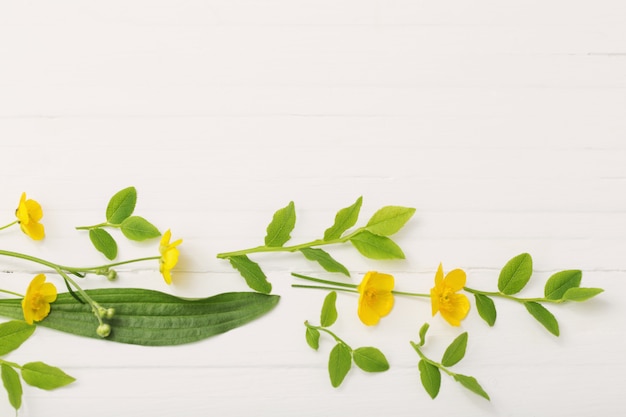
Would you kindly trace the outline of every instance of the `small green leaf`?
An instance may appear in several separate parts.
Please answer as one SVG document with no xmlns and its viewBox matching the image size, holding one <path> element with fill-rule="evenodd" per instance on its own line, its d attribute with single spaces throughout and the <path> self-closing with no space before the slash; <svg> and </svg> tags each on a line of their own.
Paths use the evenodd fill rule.
<svg viewBox="0 0 626 417">
<path fill-rule="evenodd" d="M 488 400 L 490 400 L 489 396 L 474 377 L 459 374 L 455 374 L 454 379 L 459 382 L 463 386 L 478 395 Z"/>
<path fill-rule="evenodd" d="M 482 318 L 487 322 L 489 326 L 494 326 L 497 316 L 495 305 L 491 298 L 482 294 L 474 294 L 476 303 L 476 307 L 479 314 L 481 318 Z"/>
<path fill-rule="evenodd" d="M 249 287 L 254 290 L 268 295 L 272 289 L 272 285 L 268 281 L 266 276 L 263 272 L 258 264 L 252 261 L 245 255 L 241 255 L 228 258 L 232 266 L 239 271 Z"/>
<path fill-rule="evenodd" d="M 441 362 L 444 367 L 450 367 L 454 365 L 460 361 L 465 355 L 468 338 L 468 333 L 464 332 L 455 339 L 448 347 L 444 353 L 443 357 Z"/>
<path fill-rule="evenodd" d="M 17 410 L 21 407 L 22 399 L 22 387 L 19 375 L 13 368 L 3 362 L 0 366 L 2 381 L 8 395 L 9 401 L 13 408 Z"/>
<path fill-rule="evenodd" d="M 343 274 L 347 276 L 351 276 L 347 268 L 333 258 L 327 252 L 322 249 L 316 248 L 304 248 L 300 250 L 306 258 L 313 261 L 317 261 L 326 271 L 331 272 L 338 272 Z"/>
<path fill-rule="evenodd" d="M 405 255 L 399 246 L 395 244 L 392 240 L 386 237 L 377 235 L 367 231 L 362 231 L 350 239 L 350 241 L 361 254 L 366 257 L 372 259 L 404 259 Z"/>
<path fill-rule="evenodd" d="M 352 362 L 352 356 L 350 348 L 342 343 L 337 343 L 330 353 L 329 358 L 328 367 L 331 383 L 334 388 L 339 387 L 347 374 L 351 368 Z"/>
<path fill-rule="evenodd" d="M 428 323 L 424 323 L 420 329 L 419 333 L 420 343 L 419 341 L 419 346 L 423 346 L 425 343 L 425 339 L 427 332 L 429 328 L 429 324 Z"/>
<path fill-rule="evenodd" d="M 366 226 L 367 230 L 377 235 L 385 236 L 389 236 L 399 231 L 410 219 L 414 214 L 416 210 L 414 208 L 410 208 L 398 206 L 386 206 L 377 211 L 370 219 Z"/>
<path fill-rule="evenodd" d="M 142 217 L 138 216 L 132 216 L 127 218 L 122 222 L 120 227 L 122 232 L 128 239 L 136 241 L 141 241 L 154 238 L 161 236 L 160 231 L 152 224 Z"/>
<path fill-rule="evenodd" d="M 420 373 L 420 378 L 423 386 L 432 399 L 436 398 L 439 392 L 441 383 L 441 376 L 439 368 L 426 361 L 423 359 L 421 359 L 418 364 L 418 368 Z"/>
<path fill-rule="evenodd" d="M 336 308 L 336 302 L 337 294 L 334 290 L 326 295 L 321 312 L 321 320 L 320 322 L 322 327 L 328 327 L 335 323 L 338 316 Z"/>
<path fill-rule="evenodd" d="M 353 357 L 355 364 L 361 369 L 367 372 L 382 372 L 389 369 L 389 364 L 383 353 L 378 349 L 374 347 L 360 347 L 353 351 Z"/>
<path fill-rule="evenodd" d="M 109 223 L 115 224 L 119 224 L 133 213 L 136 204 L 137 194 L 135 187 L 128 187 L 116 193 L 109 201 L 106 211 L 106 218 Z"/>
<path fill-rule="evenodd" d="M 89 229 L 89 236 L 92 243 L 97 250 L 106 256 L 109 260 L 113 260 L 117 255 L 118 249 L 117 244 L 113 237 L 105 230 L 101 228 Z"/>
<path fill-rule="evenodd" d="M 15 321 L 10 321 L 0 324 L 0 356 L 8 353 L 16 349 L 32 335 L 35 330 L 35 326 L 27 324 L 25 321 L 19 320 L 13 320 Z M 22 313 L 18 316 L 22 317 Z M 15 300 L 20 302 L 22 300 Z"/>
<path fill-rule="evenodd" d="M 532 274 L 532 258 L 528 253 L 524 253 L 515 257 L 508 261 L 501 271 L 499 276 L 498 285 L 500 292 L 509 295 L 515 294 L 522 290 L 529 280 Z"/>
<path fill-rule="evenodd" d="M 317 329 L 307 326 L 305 335 L 307 343 L 312 349 L 317 350 L 318 350 L 319 346 L 320 333 Z"/>
<path fill-rule="evenodd" d="M 362 203 L 362 197 L 359 197 L 353 205 L 339 210 L 335 217 L 334 225 L 325 230 L 323 241 L 328 241 L 340 238 L 344 232 L 356 224 L 360 211 Z"/>
<path fill-rule="evenodd" d="M 115 316 L 107 321 L 113 329 L 105 341 L 151 346 L 162 346 L 177 345 L 194 342 L 240 327 L 270 312 L 279 302 L 280 297 L 252 292 L 234 292 L 218 294 L 207 298 L 191 299 L 178 297 L 158 291 L 136 288 L 102 288 L 104 289 L 84 290 L 86 294 L 101 305 L 115 309 Z M 59 293 L 48 316 L 37 325 L 76 335 L 103 340 L 96 332 L 98 322 L 89 304 L 80 304 L 68 293 Z M 0 316 L 17 318 L 23 316 L 20 299 L 0 299 Z"/>
<path fill-rule="evenodd" d="M 42 362 L 32 362 L 23 365 L 21 369 L 22 377 L 27 384 L 46 390 L 51 390 L 65 386 L 75 381 L 75 378 L 68 375 L 60 369 L 46 364 Z"/>
<path fill-rule="evenodd" d="M 292 200 L 287 206 L 276 211 L 271 222 L 268 226 L 266 231 L 267 233 L 265 237 L 265 245 L 269 247 L 281 247 L 291 238 L 290 234 L 295 226 L 296 218 L 295 207 Z"/>
<path fill-rule="evenodd" d="M 562 298 L 563 300 L 580 302 L 585 301 L 596 296 L 604 291 L 603 289 L 599 288 L 586 288 L 570 288 L 564 293 Z"/>
<path fill-rule="evenodd" d="M 579 287 L 582 279 L 582 271 L 578 270 L 564 270 L 566 271 L 561 271 L 554 274 L 547 280 L 544 290 L 545 298 L 552 300 L 560 300 L 568 289 L 572 288 Z"/>
<path fill-rule="evenodd" d="M 525 302 L 524 304 L 529 313 L 538 321 L 551 333 L 556 336 L 559 336 L 559 328 L 558 323 L 555 317 L 542 305 L 536 302 Z"/>
</svg>

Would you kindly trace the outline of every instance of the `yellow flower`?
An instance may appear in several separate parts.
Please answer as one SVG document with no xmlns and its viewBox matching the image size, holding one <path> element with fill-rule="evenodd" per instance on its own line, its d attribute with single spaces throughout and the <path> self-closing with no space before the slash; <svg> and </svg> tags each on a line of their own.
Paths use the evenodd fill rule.
<svg viewBox="0 0 626 417">
<path fill-rule="evenodd" d="M 460 322 L 467 316 L 470 308 L 470 303 L 467 297 L 463 294 L 456 294 L 465 286 L 466 280 L 466 273 L 460 269 L 455 269 L 451 271 L 444 277 L 442 265 L 440 264 L 435 277 L 435 285 L 430 292 L 433 317 L 438 311 L 447 322 L 453 326 L 460 326 Z"/>
<path fill-rule="evenodd" d="M 42 240 L 44 237 L 44 226 L 39 222 L 43 216 L 43 212 L 41 206 L 37 201 L 30 199 L 26 200 L 26 193 L 22 193 L 18 207 L 16 211 L 16 215 L 22 231 L 27 235 L 34 240 Z"/>
<path fill-rule="evenodd" d="M 57 291 L 55 286 L 51 283 L 44 282 L 46 278 L 44 274 L 39 274 L 33 278 L 33 279 L 29 285 L 25 296 L 21 302 L 25 321 L 29 324 L 33 324 L 34 321 L 41 321 L 50 313 L 50 304 L 56 300 L 57 296 Z"/>
<path fill-rule="evenodd" d="M 394 304 L 394 298 L 392 292 L 394 285 L 394 277 L 391 275 L 372 271 L 367 272 L 357 289 L 360 295 L 358 305 L 358 315 L 361 321 L 366 325 L 375 325 L 379 322 L 380 318 L 386 316 L 391 310 Z"/>
<path fill-rule="evenodd" d="M 167 230 L 163 235 L 161 239 L 159 249 L 161 256 L 159 261 L 160 265 L 160 271 L 167 284 L 171 284 L 172 280 L 171 271 L 178 262 L 179 251 L 176 247 L 182 243 L 182 239 L 178 239 L 177 241 L 170 243 L 171 231 Z"/>
</svg>

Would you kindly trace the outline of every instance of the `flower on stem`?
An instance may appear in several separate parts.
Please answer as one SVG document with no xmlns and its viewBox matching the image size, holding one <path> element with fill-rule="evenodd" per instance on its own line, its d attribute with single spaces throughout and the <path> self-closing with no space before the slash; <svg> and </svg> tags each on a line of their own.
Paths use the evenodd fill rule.
<svg viewBox="0 0 626 417">
<path fill-rule="evenodd" d="M 182 238 L 170 243 L 171 233 L 169 228 L 163 235 L 161 239 L 159 249 L 161 256 L 159 261 L 160 265 L 160 272 L 168 285 L 172 283 L 171 271 L 178 262 L 179 251 L 176 247 L 182 243 Z"/>
<path fill-rule="evenodd" d="M 470 308 L 470 303 L 467 297 L 463 294 L 457 294 L 464 286 L 466 282 L 466 273 L 460 269 L 455 269 L 451 271 L 444 277 L 442 265 L 440 264 L 435 276 L 435 285 L 430 292 L 433 317 L 438 311 L 447 322 L 453 326 L 460 326 L 460 322 L 467 316 Z"/>
<path fill-rule="evenodd" d="M 44 282 L 46 278 L 44 274 L 39 274 L 33 278 L 33 279 L 29 285 L 26 294 L 22 300 L 22 307 L 25 321 L 29 324 L 33 324 L 34 321 L 41 321 L 50 313 L 50 304 L 56 300 L 57 296 L 57 291 L 55 286 L 51 283 Z"/>
<path fill-rule="evenodd" d="M 360 294 L 358 304 L 358 315 L 361 321 L 367 326 L 375 325 L 379 322 L 380 318 L 386 316 L 391 310 L 394 304 L 394 297 L 392 291 L 394 287 L 394 277 L 391 275 L 372 271 L 367 272 L 357 289 Z"/>
<path fill-rule="evenodd" d="M 16 210 L 16 215 L 22 231 L 28 236 L 34 240 L 41 240 L 45 237 L 44 226 L 39 222 L 43 216 L 43 212 L 41 206 L 37 201 L 30 199 L 26 200 L 26 193 L 23 192 L 18 207 Z"/>
</svg>

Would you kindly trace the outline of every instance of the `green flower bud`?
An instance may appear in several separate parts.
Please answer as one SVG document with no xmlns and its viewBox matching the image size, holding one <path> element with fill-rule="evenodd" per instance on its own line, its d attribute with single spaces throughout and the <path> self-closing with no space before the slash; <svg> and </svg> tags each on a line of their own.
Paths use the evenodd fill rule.
<svg viewBox="0 0 626 417">
<path fill-rule="evenodd" d="M 98 326 L 97 331 L 98 336 L 105 338 L 109 336 L 111 331 L 111 327 L 109 324 L 103 323 Z"/>
<path fill-rule="evenodd" d="M 116 271 L 111 269 L 112 270 L 109 270 L 107 274 L 107 278 L 109 281 L 113 281 L 116 280 L 117 276 L 117 272 Z"/>
<path fill-rule="evenodd" d="M 113 317 L 115 314 L 115 309 L 113 308 L 108 308 L 106 311 L 106 318 L 109 319 L 113 318 Z"/>
</svg>

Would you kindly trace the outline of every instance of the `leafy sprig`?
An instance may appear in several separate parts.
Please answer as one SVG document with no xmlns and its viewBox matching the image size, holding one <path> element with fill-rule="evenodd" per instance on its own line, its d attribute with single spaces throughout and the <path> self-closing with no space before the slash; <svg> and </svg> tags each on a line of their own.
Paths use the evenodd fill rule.
<svg viewBox="0 0 626 417">
<path fill-rule="evenodd" d="M 35 362 L 31 362 L 21 365 L 0 358 L 0 372 L 3 385 L 8 395 L 9 402 L 16 411 L 21 407 L 23 390 L 22 385 L 22 380 L 27 384 L 45 390 L 53 390 L 67 385 L 75 381 L 75 379 L 58 368 L 39 361 Z M 0 324 L 0 355 L 5 355 L 20 347 L 35 332 L 35 325 L 30 325 L 23 321 L 14 320 Z"/>
<path fill-rule="evenodd" d="M 75 228 L 78 230 L 88 230 L 90 239 L 95 248 L 110 260 L 116 259 L 118 251 L 118 246 L 116 241 L 110 233 L 104 228 L 116 228 L 120 230 L 124 236 L 130 240 L 137 241 L 143 241 L 161 236 L 161 232 L 151 223 L 142 216 L 132 215 L 135 209 L 137 200 L 137 190 L 132 186 L 119 191 L 110 199 L 105 212 L 106 217 L 106 221 L 101 223 L 89 226 L 80 226 Z"/>
<path fill-rule="evenodd" d="M 272 287 L 260 266 L 249 258 L 249 254 L 265 252 L 300 252 L 308 259 L 319 263 L 321 267 L 330 272 L 338 272 L 350 276 L 348 269 L 319 246 L 350 243 L 364 256 L 371 259 L 404 259 L 405 255 L 400 247 L 389 237 L 399 231 L 413 216 L 415 209 L 401 206 L 386 206 L 375 212 L 366 225 L 352 231 L 348 231 L 357 223 L 362 203 L 362 197 L 359 197 L 354 204 L 337 211 L 333 225 L 325 230 L 322 238 L 308 242 L 290 246 L 284 246 L 291 239 L 291 235 L 296 223 L 296 213 L 293 201 L 275 212 L 270 223 L 267 227 L 263 245 L 238 251 L 221 253 L 216 256 L 222 259 L 228 259 L 233 267 L 241 274 L 250 288 L 263 293 L 270 293 Z"/>
<path fill-rule="evenodd" d="M 521 292 L 531 278 L 533 271 L 533 264 L 531 254 L 523 253 L 509 260 L 502 269 L 499 275 L 496 292 L 483 291 L 465 287 L 464 290 L 474 294 L 477 310 L 480 316 L 491 326 L 495 324 L 497 313 L 493 298 L 496 297 L 508 299 L 523 304 L 527 311 L 553 335 L 559 336 L 560 332 L 557 318 L 542 304 L 558 304 L 570 301 L 583 302 L 603 292 L 603 289 L 580 287 L 583 272 L 579 270 L 564 270 L 551 275 L 545 283 L 543 297 L 529 298 L 516 297 L 515 294 Z"/>
<path fill-rule="evenodd" d="M 351 348 L 348 344 L 328 328 L 336 322 L 338 315 L 336 305 L 337 292 L 331 291 L 325 298 L 320 316 L 320 326 L 313 325 L 305 320 L 306 331 L 305 335 L 307 344 L 314 350 L 318 350 L 320 337 L 322 332 L 331 336 L 336 343 L 330 352 L 328 364 L 328 368 L 331 384 L 334 388 L 339 387 L 352 367 L 353 362 L 358 367 L 364 371 L 369 372 L 383 372 L 389 369 L 389 364 L 384 354 L 378 349 L 374 347 L 360 347 L 355 349 Z"/>
<path fill-rule="evenodd" d="M 440 362 L 437 362 L 427 357 L 422 351 L 429 326 L 426 322 L 419 331 L 420 340 L 418 343 L 411 341 L 411 345 L 420 357 L 418 364 L 418 368 L 420 375 L 420 379 L 424 388 L 431 398 L 436 398 L 440 390 L 441 382 L 441 372 L 451 376 L 455 381 L 459 382 L 462 386 L 485 399 L 490 400 L 490 397 L 474 377 L 453 372 L 447 369 L 455 365 L 463 359 L 466 352 L 468 337 L 468 333 L 464 332 L 452 341 L 445 351 Z"/>
</svg>

